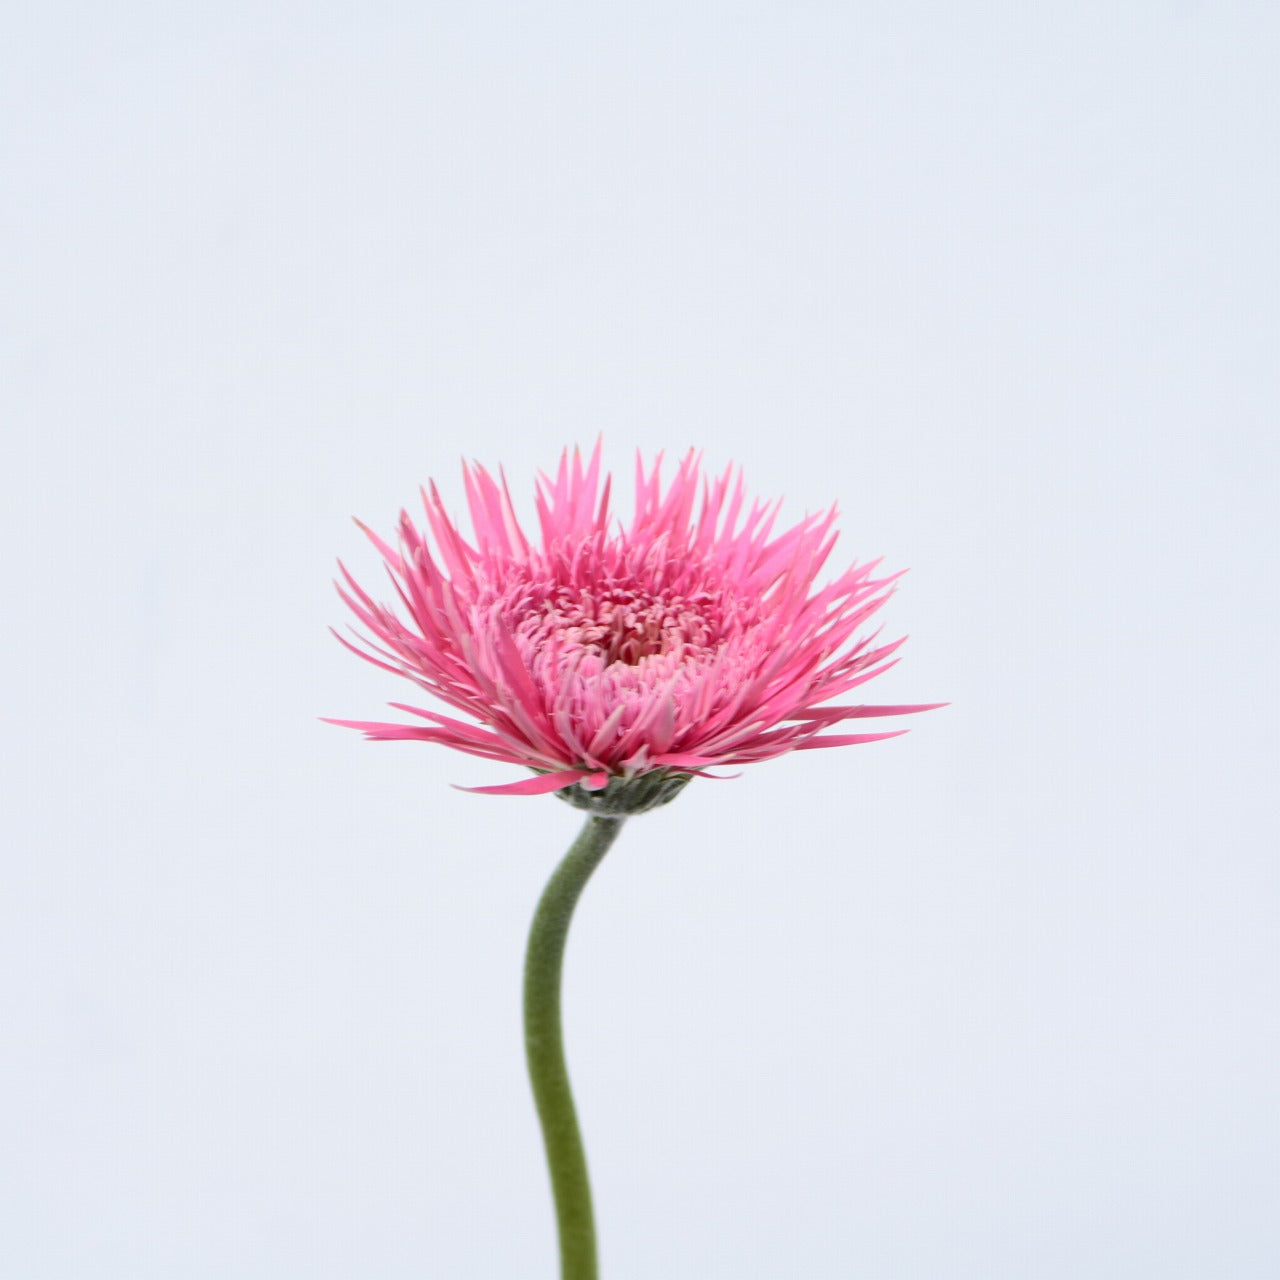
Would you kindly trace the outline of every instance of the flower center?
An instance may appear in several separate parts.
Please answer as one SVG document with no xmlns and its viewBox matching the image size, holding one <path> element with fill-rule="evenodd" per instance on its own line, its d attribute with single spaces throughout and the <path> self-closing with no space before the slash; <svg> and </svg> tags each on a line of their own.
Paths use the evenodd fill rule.
<svg viewBox="0 0 1280 1280">
<path fill-rule="evenodd" d="M 594 651 L 604 667 L 619 663 L 634 667 L 655 654 L 692 659 L 711 654 L 724 639 L 717 624 L 720 601 L 708 591 L 655 595 L 631 585 L 605 583 L 597 586 L 560 586 L 543 602 L 540 616 L 529 620 L 543 636 L 554 635 L 561 645 Z"/>
</svg>

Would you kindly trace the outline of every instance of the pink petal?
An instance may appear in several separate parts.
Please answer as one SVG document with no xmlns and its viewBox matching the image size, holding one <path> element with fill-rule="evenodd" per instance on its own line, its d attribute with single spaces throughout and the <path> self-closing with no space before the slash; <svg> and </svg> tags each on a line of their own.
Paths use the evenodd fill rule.
<svg viewBox="0 0 1280 1280">
<path fill-rule="evenodd" d="M 794 712 L 786 719 L 795 720 L 819 720 L 825 723 L 832 723 L 842 720 L 857 718 L 871 718 L 912 714 L 945 707 L 951 704 L 944 702 L 935 704 L 893 705 L 878 706 L 867 705 L 844 707 L 823 707 L 803 709 Z"/>
<path fill-rule="evenodd" d="M 846 735 L 837 735 L 810 738 L 797 744 L 795 750 L 803 750 L 860 744 L 883 740 L 906 734 L 908 729 L 878 734 Z"/>
<path fill-rule="evenodd" d="M 590 776 L 589 771 L 575 769 L 550 773 L 512 783 L 492 786 L 474 787 L 461 787 L 454 784 L 455 789 L 477 794 L 498 795 L 538 795 L 560 790 Z"/>
</svg>

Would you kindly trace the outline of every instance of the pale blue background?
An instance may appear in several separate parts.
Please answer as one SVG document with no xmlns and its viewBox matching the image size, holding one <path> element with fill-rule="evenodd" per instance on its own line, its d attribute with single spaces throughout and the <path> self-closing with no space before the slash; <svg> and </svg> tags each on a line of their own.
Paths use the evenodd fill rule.
<svg viewBox="0 0 1280 1280">
<path fill-rule="evenodd" d="M 568 1030 L 597 1186 L 605 1279 L 1269 1280 L 1280 1273 L 1280 1097 L 1277 1092 L 1276 573 L 1280 11 L 1271 2 L 1159 4 L 6 4 L 0 19 L 0 361 L 4 449 L 6 837 L 0 908 L 0 1275 L 13 1280 L 549 1280 L 556 1271 L 548 1197 L 519 1048 L 518 980 L 525 925 L 576 819 L 554 800 L 485 799 L 449 789 L 520 774 L 436 748 L 365 744 L 315 716 L 371 717 L 409 688 L 347 656 L 324 632 L 343 615 L 328 583 L 338 553 L 373 577 L 352 513 L 384 529 L 429 475 L 459 504 L 459 456 L 504 463 L 526 506 L 534 469 L 603 431 L 609 463 L 629 477 L 634 449 L 702 447 L 716 468 L 738 458 L 757 492 L 787 494 L 789 516 L 840 501 L 846 558 L 881 554 L 910 573 L 885 620 L 913 637 L 876 700 L 952 700 L 903 740 L 768 763 L 633 824 L 589 891 L 569 955 Z"/>
</svg>

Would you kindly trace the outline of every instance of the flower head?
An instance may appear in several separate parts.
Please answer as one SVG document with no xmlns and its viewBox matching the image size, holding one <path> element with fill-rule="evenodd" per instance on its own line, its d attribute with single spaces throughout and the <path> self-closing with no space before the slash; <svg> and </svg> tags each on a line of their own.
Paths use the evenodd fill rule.
<svg viewBox="0 0 1280 1280">
<path fill-rule="evenodd" d="M 364 529 L 384 559 L 399 600 L 395 608 L 376 602 L 341 565 L 339 592 L 369 634 L 341 642 L 374 665 L 407 678 L 478 724 L 401 703 L 390 704 L 426 723 L 335 721 L 381 740 L 419 739 L 533 769 L 537 777 L 475 791 L 518 795 L 560 791 L 581 806 L 602 812 L 633 811 L 669 800 L 687 780 L 711 767 L 758 762 L 787 752 L 876 741 L 896 732 L 825 734 L 840 721 L 924 711 L 930 706 L 823 705 L 887 670 L 902 639 L 882 644 L 857 632 L 888 597 L 897 574 L 876 577 L 877 562 L 854 566 L 823 586 L 815 584 L 836 540 L 834 508 L 774 535 L 778 504 L 747 503 L 740 471 L 704 480 L 696 453 L 686 455 L 668 486 L 660 478 L 661 456 L 648 471 L 637 458 L 635 510 L 629 525 L 614 522 L 598 444 L 588 460 L 565 451 L 554 479 L 540 474 L 536 502 L 541 538 L 530 541 L 518 523 L 503 475 L 463 466 L 475 545 L 449 519 L 434 483 L 423 493 L 425 529 L 401 512 L 397 547 Z"/>
</svg>

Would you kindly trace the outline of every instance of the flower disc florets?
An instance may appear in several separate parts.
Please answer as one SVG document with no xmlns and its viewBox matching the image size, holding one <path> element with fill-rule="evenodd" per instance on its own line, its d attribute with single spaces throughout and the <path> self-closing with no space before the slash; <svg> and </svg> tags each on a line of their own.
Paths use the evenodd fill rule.
<svg viewBox="0 0 1280 1280">
<path fill-rule="evenodd" d="M 403 676 L 480 723 L 467 723 L 421 708 L 392 704 L 428 722 L 424 725 L 339 721 L 378 739 L 419 739 L 526 766 L 538 776 L 482 791 L 527 794 L 571 788 L 566 800 L 597 812 L 632 812 L 665 802 L 706 766 L 752 762 L 793 750 L 870 741 L 895 734 L 822 735 L 821 730 L 846 719 L 926 710 L 925 706 L 818 706 L 886 670 L 900 641 L 877 646 L 853 633 L 886 600 L 893 577 L 874 578 L 874 564 L 855 566 L 821 589 L 813 584 L 834 543 L 834 511 L 808 518 L 782 535 L 770 536 L 778 508 L 755 503 L 745 513 L 742 480 L 731 470 L 713 482 L 701 482 L 696 454 L 687 455 L 669 489 L 638 463 L 636 511 L 629 528 L 611 527 L 608 479 L 601 483 L 598 446 L 585 469 L 578 453 L 563 456 L 555 481 L 542 477 L 538 499 L 541 545 L 530 544 L 519 526 L 507 490 L 480 467 L 464 471 L 476 545 L 464 542 L 433 487 L 422 497 L 437 551 L 433 557 L 424 534 L 402 513 L 398 549 L 368 533 L 386 561 L 404 614 L 375 602 L 343 568 L 342 596 L 372 636 L 347 646 L 374 664 Z"/>
</svg>

